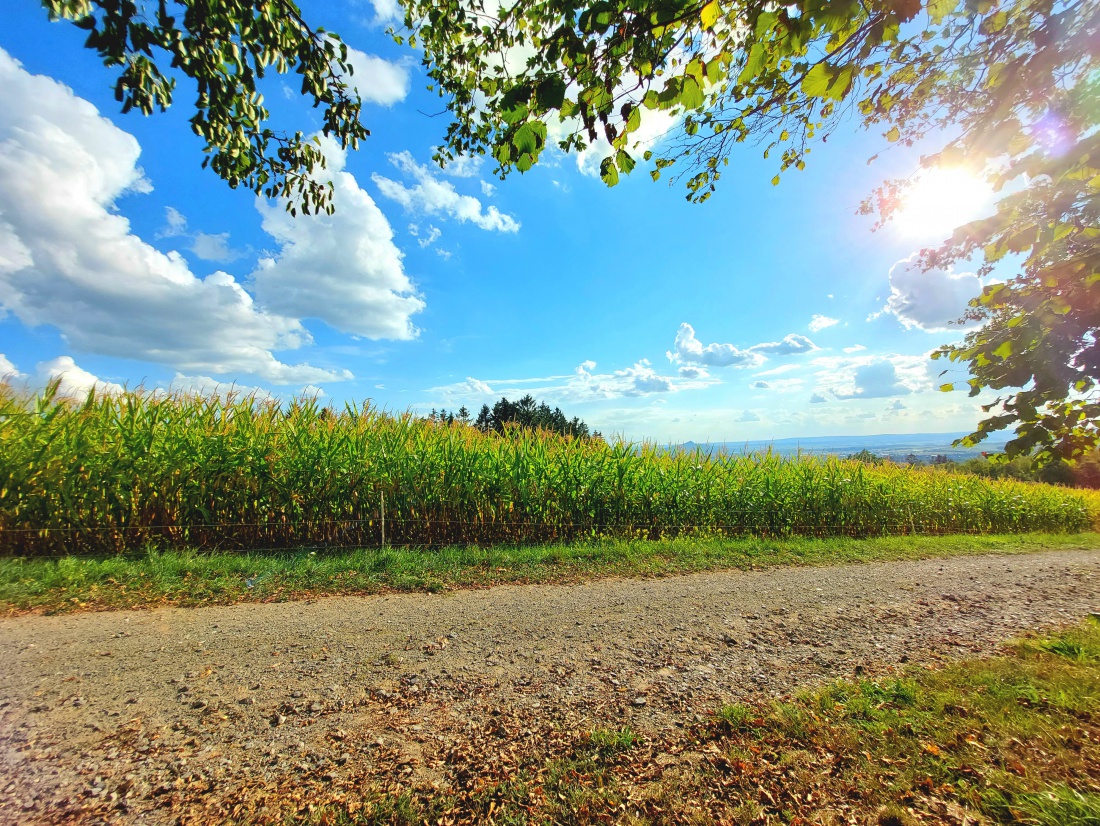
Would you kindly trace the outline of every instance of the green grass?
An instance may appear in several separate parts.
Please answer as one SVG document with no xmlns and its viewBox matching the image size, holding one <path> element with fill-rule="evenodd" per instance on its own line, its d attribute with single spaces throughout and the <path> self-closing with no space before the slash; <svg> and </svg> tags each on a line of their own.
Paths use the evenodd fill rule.
<svg viewBox="0 0 1100 826">
<path fill-rule="evenodd" d="M 1025 640 L 1009 646 L 1004 656 L 962 662 L 940 670 L 913 670 L 896 679 L 842 681 L 787 701 L 757 708 L 755 714 L 737 712 L 738 726 L 731 726 L 725 708 L 716 715 L 713 740 L 725 756 L 716 768 L 737 768 L 733 794 L 747 793 L 758 784 L 777 790 L 775 812 L 782 821 L 808 812 L 805 801 L 816 796 L 824 808 L 843 812 L 846 800 L 859 800 L 862 808 L 880 812 L 879 823 L 916 823 L 944 813 L 950 805 L 967 810 L 976 822 L 1049 826 L 1098 826 L 1100 817 L 1100 622 L 1091 621 L 1048 638 Z M 784 757 L 796 753 L 817 772 L 783 772 Z M 696 782 L 706 784 L 710 775 L 705 772 Z"/>
<path fill-rule="evenodd" d="M 25 559 L 0 557 L 0 610 L 9 613 L 32 611 L 58 612 L 72 610 L 273 601 L 332 594 L 365 594 L 392 591 L 433 591 L 507 583 L 567 582 L 615 576 L 661 576 L 720 569 L 903 560 L 985 553 L 1023 553 L 1055 549 L 1100 549 L 1100 533 L 1073 534 L 1019 534 L 1000 536 L 888 537 L 865 539 L 680 539 L 660 541 L 605 540 L 585 543 L 512 547 L 421 549 L 363 549 L 322 552 L 244 553 L 202 553 L 174 551 L 96 558 Z"/>
<path fill-rule="evenodd" d="M 987 480 L 973 475 L 809 457 L 789 459 L 769 453 L 747 456 L 665 451 L 653 446 L 570 438 L 523 429 L 501 435 L 368 409 L 323 410 L 315 400 L 298 400 L 286 408 L 248 398 L 227 399 L 131 393 L 74 403 L 44 395 L 31 400 L 0 384 L 0 554 L 25 557 L 143 551 L 146 547 L 239 550 L 282 549 L 306 546 L 344 547 L 554 544 L 607 537 L 660 540 L 683 535 L 779 537 L 1082 531 L 1096 525 L 1100 504 L 1096 494 L 1039 484 Z"/>
</svg>

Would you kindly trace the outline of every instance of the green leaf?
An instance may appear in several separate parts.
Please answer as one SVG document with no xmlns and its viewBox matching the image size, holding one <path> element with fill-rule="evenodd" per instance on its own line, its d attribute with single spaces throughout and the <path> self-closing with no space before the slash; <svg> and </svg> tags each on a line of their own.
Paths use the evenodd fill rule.
<svg viewBox="0 0 1100 826">
<path fill-rule="evenodd" d="M 639 128 L 641 119 L 641 111 L 637 106 L 632 106 L 626 120 L 625 127 L 625 132 L 631 132 L 635 131 Z"/>
<path fill-rule="evenodd" d="M 804 76 L 800 87 L 802 92 L 809 97 L 826 97 L 833 77 L 832 69 L 826 63 L 822 62 L 814 65 Z"/>
<path fill-rule="evenodd" d="M 931 22 L 936 25 L 940 24 L 948 15 L 955 11 L 958 5 L 958 0 L 928 0 L 927 9 Z"/>
<path fill-rule="evenodd" d="M 892 143 L 898 141 L 900 138 L 900 133 L 899 129 L 895 126 L 888 131 L 885 136 L 888 141 Z"/>
<path fill-rule="evenodd" d="M 714 26 L 720 14 L 720 9 L 718 3 L 714 0 L 708 3 L 700 10 L 700 21 L 702 28 L 709 30 Z"/>
<path fill-rule="evenodd" d="M 613 157 L 607 157 L 602 160 L 600 168 L 600 176 L 607 186 L 615 186 L 619 181 L 619 176 L 618 171 L 615 165 Z"/>
<path fill-rule="evenodd" d="M 1072 309 L 1070 303 L 1063 297 L 1059 295 L 1055 295 L 1046 302 L 1051 311 L 1059 315 L 1067 315 Z"/>
<path fill-rule="evenodd" d="M 635 168 L 635 162 L 633 159 L 626 151 L 621 150 L 616 153 L 616 162 L 619 169 L 623 174 L 629 174 Z"/>
<path fill-rule="evenodd" d="M 692 110 L 702 107 L 704 102 L 704 97 L 701 85 L 695 77 L 689 76 L 683 78 L 679 99 L 679 103 L 686 109 Z"/>
<path fill-rule="evenodd" d="M 557 76 L 552 76 L 540 82 L 536 89 L 536 97 L 538 104 L 542 110 L 559 109 L 563 106 L 567 86 L 564 80 Z"/>
<path fill-rule="evenodd" d="M 519 154 L 529 154 L 533 156 L 537 156 L 542 147 L 545 136 L 546 126 L 538 121 L 526 123 L 519 127 L 511 140 Z"/>
</svg>

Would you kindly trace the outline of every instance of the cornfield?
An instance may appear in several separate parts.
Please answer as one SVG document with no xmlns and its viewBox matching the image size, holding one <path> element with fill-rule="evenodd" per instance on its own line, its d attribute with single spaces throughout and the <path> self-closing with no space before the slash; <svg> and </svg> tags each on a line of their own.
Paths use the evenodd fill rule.
<svg viewBox="0 0 1100 826">
<path fill-rule="evenodd" d="M 138 392 L 74 401 L 56 398 L 50 390 L 32 398 L 0 385 L 0 554 L 27 556 L 117 553 L 157 547 L 253 550 L 308 546 L 523 544 L 614 536 L 652 538 L 678 535 L 857 536 L 916 533 L 1070 531 L 1091 529 L 1097 512 L 1096 501 L 1073 490 L 890 465 L 872 466 L 832 458 L 710 455 L 516 430 L 500 436 L 405 415 L 391 415 L 366 406 L 335 411 L 302 398 L 284 406 L 251 398 L 200 397 Z"/>
</svg>

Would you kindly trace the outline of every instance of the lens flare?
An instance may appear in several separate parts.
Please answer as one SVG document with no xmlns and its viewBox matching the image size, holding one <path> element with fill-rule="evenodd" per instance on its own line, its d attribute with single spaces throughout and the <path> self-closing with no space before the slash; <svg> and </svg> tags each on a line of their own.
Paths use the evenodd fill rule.
<svg viewBox="0 0 1100 826">
<path fill-rule="evenodd" d="M 936 168 L 922 174 L 913 186 L 902 197 L 900 208 L 895 217 L 895 224 L 906 236 L 943 240 L 956 228 L 991 212 L 994 194 L 988 183 L 970 172 L 956 168 Z"/>
</svg>

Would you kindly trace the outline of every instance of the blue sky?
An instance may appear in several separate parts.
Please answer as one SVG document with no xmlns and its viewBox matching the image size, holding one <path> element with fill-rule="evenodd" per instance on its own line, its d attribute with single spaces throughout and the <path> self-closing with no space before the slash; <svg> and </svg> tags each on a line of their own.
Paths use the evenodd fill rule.
<svg viewBox="0 0 1100 826">
<path fill-rule="evenodd" d="M 201 143 L 187 130 L 192 89 L 181 82 L 175 108 L 151 117 L 119 114 L 108 74 L 71 24 L 49 23 L 38 2 L 19 0 L 5 12 L 0 57 L 0 371 L 33 388 L 60 374 L 67 389 L 131 387 L 214 390 L 222 383 L 279 395 L 320 394 L 327 403 L 370 400 L 390 410 L 470 407 L 529 392 L 609 434 L 660 441 L 728 441 L 806 436 L 968 430 L 979 419 L 978 400 L 935 390 L 941 365 L 926 358 L 935 346 L 962 336 L 953 324 L 979 283 L 969 273 L 917 273 L 905 259 L 944 234 L 933 219 L 961 205 L 951 196 L 876 233 L 855 207 L 882 178 L 913 171 L 916 153 L 892 148 L 870 166 L 865 159 L 887 147 L 882 137 L 855 129 L 814 146 L 807 168 L 770 185 L 777 166 L 751 144 L 737 150 L 716 195 L 704 205 L 687 204 L 682 184 L 653 183 L 642 168 L 610 190 L 595 175 L 599 150 L 581 158 L 550 152 L 532 172 L 497 181 L 490 161 L 470 161 L 441 172 L 429 159 L 447 123 L 414 54 L 385 36 L 390 3 L 302 3 L 308 19 L 340 34 L 351 47 L 370 137 L 357 153 L 332 155 L 337 215 L 293 218 L 199 168 Z M 320 126 L 318 114 L 294 93 L 296 75 L 271 78 L 264 92 L 278 126 L 311 132 Z M 988 204 L 965 204 L 975 218 Z"/>
</svg>

